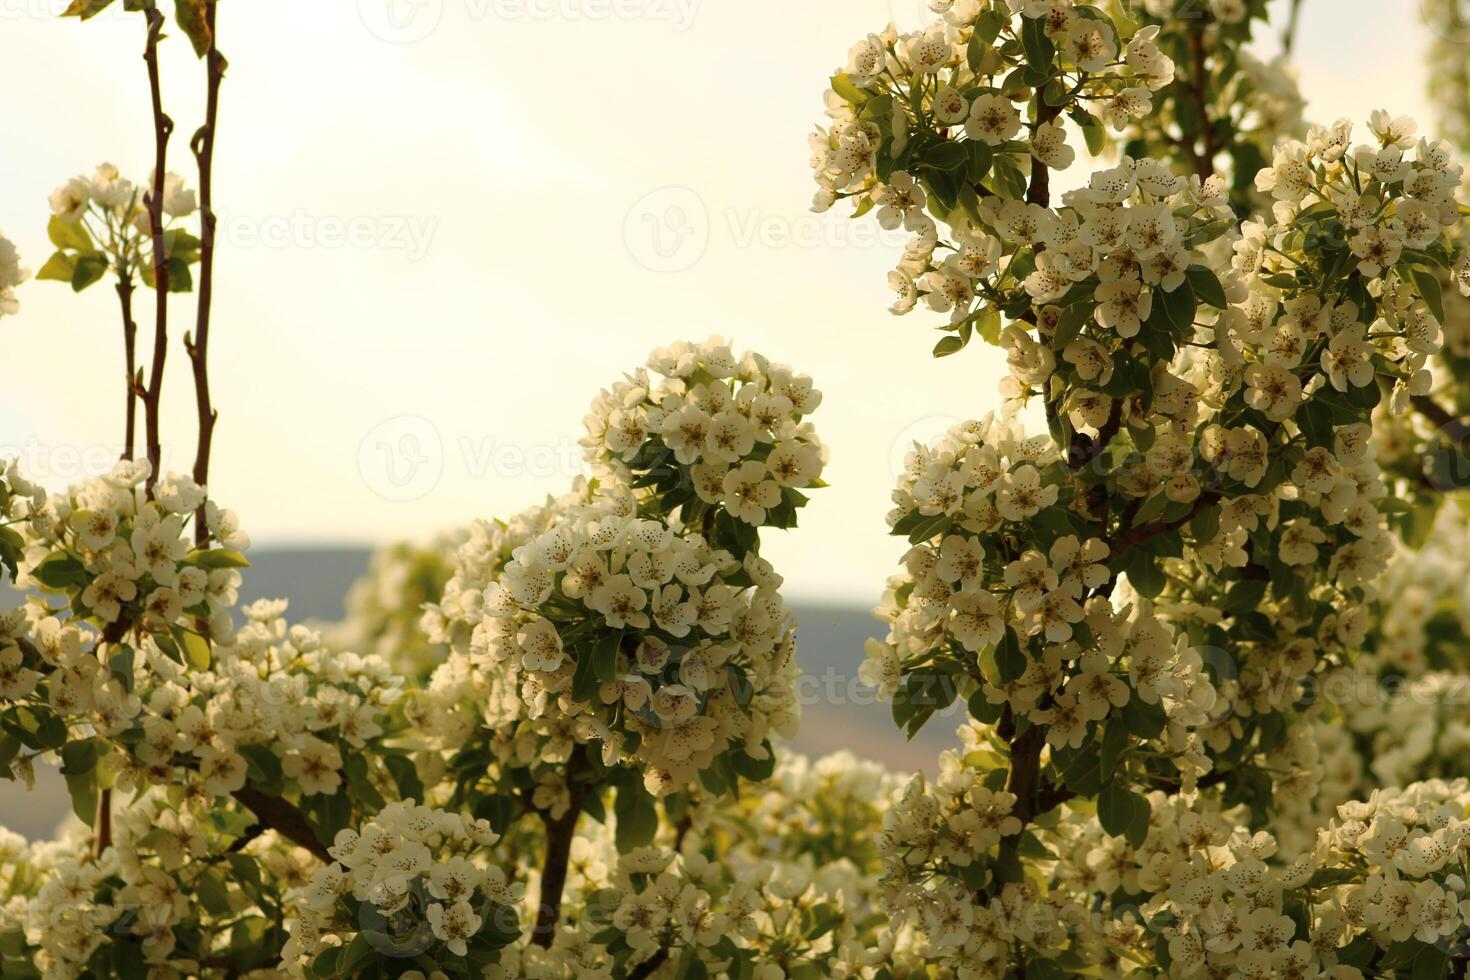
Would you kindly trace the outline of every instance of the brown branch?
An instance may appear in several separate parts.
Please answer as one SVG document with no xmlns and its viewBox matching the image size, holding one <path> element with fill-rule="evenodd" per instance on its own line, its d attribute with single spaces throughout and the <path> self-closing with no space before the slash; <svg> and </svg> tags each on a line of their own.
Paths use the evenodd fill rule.
<svg viewBox="0 0 1470 980">
<path fill-rule="evenodd" d="M 1198 117 L 1200 134 L 1204 141 L 1204 150 L 1200 151 L 1198 138 L 1191 143 L 1195 159 L 1196 172 L 1202 182 L 1214 174 L 1214 161 L 1220 150 L 1216 134 L 1210 118 L 1206 94 L 1207 88 L 1207 56 L 1204 45 L 1204 23 L 1202 19 L 1190 24 L 1189 33 L 1190 46 L 1193 57 L 1193 81 L 1189 88 L 1192 93 Z"/>
<path fill-rule="evenodd" d="M 1222 495 L 1214 490 L 1200 494 L 1188 512 L 1180 518 L 1170 521 L 1155 521 L 1124 529 L 1117 534 L 1105 540 L 1109 548 L 1111 557 L 1115 558 L 1134 547 L 1142 544 L 1161 534 L 1182 527 L 1203 511 L 1220 502 Z"/>
<path fill-rule="evenodd" d="M 659 949 L 652 957 L 640 964 L 628 973 L 628 980 L 645 980 L 667 961 L 669 955 L 667 947 Z"/>
<path fill-rule="evenodd" d="M 213 209 L 213 163 L 218 120 L 219 94 L 227 63 L 217 48 L 216 21 L 217 3 L 211 0 L 205 5 L 205 17 L 210 45 L 205 55 L 207 70 L 207 98 L 205 122 L 191 141 L 191 148 L 197 164 L 200 182 L 201 241 L 196 329 L 192 339 L 186 335 L 185 344 L 191 363 L 195 387 L 199 430 L 193 473 L 194 482 L 202 487 L 207 486 L 213 435 L 218 415 L 212 404 L 207 363 L 213 288 L 217 216 Z M 201 504 L 196 517 L 195 530 L 196 542 L 201 548 L 207 543 L 206 504 Z"/>
<path fill-rule="evenodd" d="M 157 47 L 161 39 L 165 19 L 157 7 L 156 0 L 146 0 L 147 40 L 144 56 L 148 74 L 155 141 L 155 160 L 151 189 L 145 198 L 150 225 L 156 308 L 154 345 L 151 369 L 144 400 L 148 459 L 152 469 L 146 484 L 150 495 L 160 475 L 162 456 L 160 436 L 160 419 L 162 384 L 167 350 L 167 304 L 169 284 L 163 222 L 163 202 L 168 143 L 174 127 L 173 121 L 163 112 Z"/>
<path fill-rule="evenodd" d="M 1411 406 L 1448 438 L 1457 443 L 1464 443 L 1470 440 L 1470 422 L 1459 418 L 1439 404 L 1430 395 L 1415 395 L 1410 398 Z"/>
<path fill-rule="evenodd" d="M 581 812 L 590 788 L 581 778 L 589 766 L 583 751 L 575 751 L 568 763 L 566 773 L 569 802 L 566 812 L 559 817 L 552 817 L 548 810 L 538 811 L 546 829 L 547 849 L 542 872 L 541 891 L 537 916 L 532 935 L 532 942 L 544 948 L 551 946 L 561 919 L 561 906 L 569 865 L 570 848 Z"/>
<path fill-rule="evenodd" d="M 1068 467 L 1074 472 L 1082 470 L 1102 454 L 1121 429 L 1123 409 L 1123 401 L 1115 398 L 1112 402 L 1109 417 L 1099 429 L 1096 436 L 1089 436 L 1080 432 L 1074 432 L 1068 454 Z"/>
<path fill-rule="evenodd" d="M 1031 163 L 1031 172 L 1026 197 L 1026 202 L 1046 207 L 1050 206 L 1050 194 L 1049 171 L 1047 165 L 1033 156 Z M 1038 128 L 1055 119 L 1060 113 L 1060 107 L 1049 106 L 1039 90 L 1036 97 L 1038 104 L 1036 126 Z"/>
<path fill-rule="evenodd" d="M 323 862 L 330 863 L 334 860 L 300 809 L 285 799 L 267 794 L 247 786 L 233 793 L 234 798 L 252 811 L 263 826 L 273 830 L 290 841 L 306 849 Z"/>
<path fill-rule="evenodd" d="M 100 859 L 111 844 L 112 834 L 111 788 L 100 790 L 97 803 L 94 831 L 93 854 L 94 858 Z"/>
<path fill-rule="evenodd" d="M 1293 53 L 1299 25 L 1302 0 L 1293 0 L 1287 24 L 1282 36 L 1282 48 L 1285 55 L 1290 57 Z"/>
<path fill-rule="evenodd" d="M 1040 756 L 1045 743 L 1045 726 L 1033 724 L 1011 741 L 1011 760 L 1005 790 L 1016 796 L 1016 801 L 1011 814 L 1017 817 L 1024 827 L 1037 815 L 1037 791 L 1040 780 Z"/>
<path fill-rule="evenodd" d="M 119 268 L 116 289 L 119 299 L 123 324 L 126 370 L 125 434 L 121 460 L 134 460 L 136 439 L 136 412 L 138 396 L 138 387 L 136 367 L 136 341 L 137 327 L 132 310 L 132 296 L 134 288 L 131 271 Z"/>
</svg>

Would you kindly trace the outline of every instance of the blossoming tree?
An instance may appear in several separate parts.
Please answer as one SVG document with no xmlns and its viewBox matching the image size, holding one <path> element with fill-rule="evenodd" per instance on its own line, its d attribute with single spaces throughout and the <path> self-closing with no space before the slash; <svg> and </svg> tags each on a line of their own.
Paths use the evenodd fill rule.
<svg viewBox="0 0 1470 980">
<path fill-rule="evenodd" d="M 1083 5 L 1067 0 L 937 0 L 932 27 L 866 37 L 831 81 L 827 125 L 811 140 L 819 210 L 851 198 L 858 217 L 914 234 L 891 281 L 899 314 L 939 313 L 937 356 L 997 345 L 1011 367 L 999 410 L 911 453 L 888 524 L 908 544 L 879 611 L 888 628 L 860 668 L 908 733 L 959 710 L 967 719 L 932 775 L 892 774 L 843 754 L 812 763 L 779 749 L 799 721 L 795 625 L 761 540 L 796 523 L 827 455 L 809 420 L 822 400 L 809 377 L 716 340 L 665 347 L 594 399 L 583 439 L 589 475 L 541 506 L 381 555 L 351 597 L 349 621 L 323 634 L 287 621 L 284 600 L 236 608 L 249 539 L 206 490 L 214 424 L 207 355 L 214 260 L 213 148 L 223 73 L 214 0 L 180 0 L 176 21 L 205 63 L 206 119 L 192 141 L 199 192 L 167 169 L 171 133 L 156 68 L 166 20 L 152 0 L 124 0 L 140 16 L 155 135 L 155 169 L 142 189 L 106 165 L 52 195 L 54 253 L 36 275 L 81 289 L 115 279 L 125 344 L 124 457 L 108 476 L 49 495 L 10 463 L 0 475 L 0 562 L 28 599 L 0 615 L 0 769 L 13 780 L 59 764 L 78 818 L 55 842 L 0 837 L 0 972 L 6 977 L 918 977 L 1458 975 L 1469 933 L 1466 520 L 1447 500 L 1464 484 L 1470 315 L 1453 154 L 1402 119 L 1375 112 L 1361 144 L 1347 122 L 1307 129 L 1288 73 L 1251 56 L 1246 42 L 1265 25 L 1260 0 Z M 191 474 L 162 473 L 160 397 L 171 334 L 163 293 L 191 290 L 199 302 L 185 345 L 197 394 L 199 445 Z M 15 314 L 20 258 L 0 238 L 0 314 Z M 1065 193 L 1077 145 L 1109 160 Z M 143 371 L 134 303 L 153 296 Z M 68 13 L 89 18 L 110 0 L 75 0 Z"/>
<path fill-rule="evenodd" d="M 1300 100 L 1282 96 L 1241 48 L 1264 15 L 1264 3 L 1085 5 L 1063 0 L 993 3 L 934 3 L 939 21 L 914 35 L 874 34 L 854 47 L 827 100 L 831 125 L 811 138 L 819 211 L 842 200 L 913 237 L 891 279 L 899 315 L 922 308 L 946 315 L 934 354 L 953 356 L 978 340 L 1004 349 L 1010 369 L 999 414 L 961 425 L 911 456 L 888 521 L 911 546 L 884 599 L 888 638 L 871 643 L 865 670 L 910 733 L 954 699 L 968 698 L 973 748 L 933 789 L 916 780 L 885 819 L 889 913 L 921 934 L 926 956 L 978 975 L 1066 973 L 1097 965 L 1181 975 L 1443 974 L 1464 935 L 1465 784 L 1424 783 L 1340 808 L 1335 823 L 1311 823 L 1322 768 L 1315 727 L 1331 710 L 1321 684 L 1361 663 L 1375 631 L 1399 628 L 1371 614 L 1396 535 L 1420 545 L 1446 492 L 1461 482 L 1457 390 L 1435 399 L 1431 360 L 1443 349 L 1448 281 L 1470 290 L 1458 245 L 1462 173 L 1447 144 L 1416 138 L 1413 122 L 1375 111 L 1362 145 L 1346 120 L 1290 139 Z M 1052 192 L 1052 172 L 1072 165 L 1077 135 L 1095 155 L 1114 147 L 1114 162 L 1064 194 Z M 1036 406 L 1046 434 L 1027 438 L 1019 415 Z M 1438 431 L 1426 440 L 1406 417 L 1417 411 Z"/>
</svg>

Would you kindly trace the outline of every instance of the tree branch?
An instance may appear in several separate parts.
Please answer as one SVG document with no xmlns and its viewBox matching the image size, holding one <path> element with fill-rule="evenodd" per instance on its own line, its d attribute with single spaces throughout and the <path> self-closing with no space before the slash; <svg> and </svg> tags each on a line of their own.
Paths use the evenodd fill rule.
<svg viewBox="0 0 1470 980">
<path fill-rule="evenodd" d="M 121 459 L 131 461 L 135 455 L 136 433 L 136 412 L 138 396 L 138 387 L 136 367 L 136 341 L 137 327 L 132 310 L 132 296 L 134 288 L 130 270 L 119 268 L 116 289 L 119 298 L 123 327 L 126 375 L 125 434 Z"/>
<path fill-rule="evenodd" d="M 1221 494 L 1215 491 L 1208 491 L 1200 494 L 1186 514 L 1174 521 L 1158 521 L 1150 522 L 1123 530 L 1105 541 L 1109 548 L 1111 557 L 1115 558 L 1132 548 L 1144 543 L 1161 534 L 1182 527 L 1203 511 L 1216 504 L 1221 500 Z"/>
<path fill-rule="evenodd" d="M 164 185 L 167 163 L 167 146 L 175 124 L 163 111 L 157 47 L 161 39 L 165 19 L 157 7 L 156 0 L 146 0 L 147 38 L 144 57 L 148 75 L 155 140 L 155 158 L 151 189 L 145 198 L 150 225 L 156 308 L 154 345 L 151 369 L 144 401 L 148 458 L 152 468 L 146 485 L 150 495 L 160 475 L 162 456 L 160 433 L 161 392 L 167 349 L 167 305 L 169 281 L 163 222 Z"/>
<path fill-rule="evenodd" d="M 211 0 L 204 7 L 210 45 L 205 55 L 207 67 L 207 96 L 205 121 L 190 143 L 197 164 L 200 182 L 201 241 L 196 328 L 192 339 L 186 335 L 185 344 L 191 363 L 195 387 L 199 431 L 193 474 L 194 481 L 202 487 L 207 485 L 213 433 L 219 415 L 212 405 L 207 362 L 212 302 L 217 216 L 213 209 L 213 163 L 218 120 L 219 94 L 227 63 L 218 50 L 216 24 L 217 3 Z M 201 504 L 195 520 L 196 543 L 203 548 L 208 536 L 205 504 Z"/>
<path fill-rule="evenodd" d="M 1026 197 L 1026 202 L 1046 207 L 1050 206 L 1050 194 L 1049 171 L 1047 165 L 1033 156 L 1031 163 L 1031 172 Z M 1038 103 L 1036 129 L 1055 119 L 1060 113 L 1060 108 L 1048 105 L 1038 90 L 1036 98 Z"/>
<path fill-rule="evenodd" d="M 1099 429 L 1096 436 L 1089 436 L 1080 432 L 1074 432 L 1068 452 L 1068 467 L 1074 472 L 1083 469 L 1100 456 L 1115 437 L 1121 429 L 1123 404 L 1121 400 L 1116 399 L 1112 401 L 1109 417 Z"/>
<path fill-rule="evenodd" d="M 537 916 L 532 935 L 532 942 L 544 948 L 551 945 L 561 918 L 561 905 L 568 870 L 570 849 L 589 787 L 579 779 L 587 769 L 586 757 L 582 751 L 574 751 L 567 765 L 566 780 L 570 799 L 567 810 L 561 817 L 553 818 L 547 810 L 538 811 L 545 826 L 547 835 L 546 854 L 542 872 L 541 891 Z"/>
<path fill-rule="evenodd" d="M 629 980 L 645 980 L 649 977 L 668 960 L 668 948 L 661 948 L 654 955 L 637 966 L 627 974 Z"/>
<path fill-rule="evenodd" d="M 330 863 L 334 860 L 300 809 L 285 799 L 269 795 L 247 786 L 232 793 L 234 798 L 253 812 L 261 824 L 309 851 L 325 863 Z"/>
<path fill-rule="evenodd" d="M 1282 36 L 1282 45 L 1283 51 L 1289 58 L 1293 53 L 1296 39 L 1298 32 L 1302 0 L 1292 0 L 1288 21 Z"/>
<path fill-rule="evenodd" d="M 1193 60 L 1193 80 L 1189 88 L 1192 93 L 1199 121 L 1200 137 L 1192 141 L 1196 172 L 1200 180 L 1204 181 L 1214 173 L 1214 161 L 1220 150 L 1209 112 L 1206 93 L 1208 76 L 1207 65 L 1207 56 L 1204 45 L 1204 20 L 1198 20 L 1189 26 L 1189 39 Z M 1204 140 L 1204 150 L 1199 149 L 1199 138 Z"/>
<path fill-rule="evenodd" d="M 1470 422 L 1459 418 L 1439 404 L 1430 395 L 1414 395 L 1410 400 L 1413 407 L 1441 432 L 1454 442 L 1462 444 L 1470 440 Z"/>
</svg>

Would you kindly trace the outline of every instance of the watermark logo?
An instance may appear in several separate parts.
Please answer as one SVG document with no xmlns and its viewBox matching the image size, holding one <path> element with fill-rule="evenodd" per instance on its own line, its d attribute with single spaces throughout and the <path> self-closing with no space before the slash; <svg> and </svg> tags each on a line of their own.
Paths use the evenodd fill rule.
<svg viewBox="0 0 1470 980">
<path fill-rule="evenodd" d="M 688 270 L 702 258 L 709 244 L 710 224 L 708 211 L 700 195 L 686 187 L 669 186 L 653 191 L 639 199 L 627 213 L 624 223 L 624 240 L 630 253 L 638 263 L 651 271 L 669 273 Z"/>
<path fill-rule="evenodd" d="M 929 0 L 889 0 L 889 8 L 890 20 L 900 33 L 921 31 L 940 17 L 931 9 Z"/>
<path fill-rule="evenodd" d="M 360 18 L 371 34 L 386 42 L 396 44 L 414 44 L 431 36 L 442 22 L 445 10 L 445 0 L 357 0 Z"/>
<path fill-rule="evenodd" d="M 735 250 L 763 249 L 768 251 L 793 249 L 829 251 L 844 248 L 878 248 L 897 252 L 907 244 L 908 236 L 901 230 L 885 230 L 875 221 L 855 221 L 830 213 L 782 213 L 749 206 L 730 206 L 712 210 L 698 193 L 688 187 L 662 187 L 640 197 L 627 212 L 623 230 L 626 247 L 636 262 L 653 272 L 667 273 L 687 271 L 702 259 L 713 240 Z"/>
<path fill-rule="evenodd" d="M 396 502 L 409 502 L 423 498 L 436 487 L 443 473 L 444 463 L 443 441 L 437 428 L 427 419 L 418 416 L 404 415 L 382 422 L 365 436 L 359 447 L 358 462 L 361 477 L 370 490 L 384 499 Z"/>
<path fill-rule="evenodd" d="M 500 22 L 524 21 L 544 22 L 649 22 L 670 24 L 675 33 L 683 33 L 691 28 L 697 16 L 700 0 L 462 0 L 453 9 L 476 25 L 489 20 Z M 414 44 L 429 38 L 443 25 L 446 13 L 446 0 L 357 0 L 360 19 L 370 33 L 382 41 L 398 45 Z"/>
<path fill-rule="evenodd" d="M 1429 33 L 1452 44 L 1461 45 L 1470 45 L 1470 4 L 1463 0 L 1420 0 L 1420 9 L 1422 20 Z"/>
<path fill-rule="evenodd" d="M 915 450 L 915 443 L 926 447 L 937 442 L 947 431 L 964 420 L 948 415 L 933 415 L 916 420 L 899 432 L 890 444 L 888 459 L 890 477 L 896 480 L 908 470 L 908 458 Z"/>
</svg>

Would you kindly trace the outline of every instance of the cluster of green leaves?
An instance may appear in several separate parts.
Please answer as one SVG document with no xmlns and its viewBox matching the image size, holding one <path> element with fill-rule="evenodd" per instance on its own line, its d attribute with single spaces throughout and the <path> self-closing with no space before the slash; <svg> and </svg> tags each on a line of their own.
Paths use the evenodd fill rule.
<svg viewBox="0 0 1470 980">
<path fill-rule="evenodd" d="M 111 270 L 130 282 L 135 269 L 142 282 L 151 289 L 155 287 L 155 269 L 151 254 L 151 238 L 139 233 L 131 223 L 125 220 L 111 242 L 98 243 L 84 221 L 68 222 L 53 216 L 48 226 L 48 237 L 57 249 L 38 272 L 36 279 L 69 283 L 77 293 L 100 281 Z M 187 293 L 193 290 L 192 266 L 200 261 L 201 241 L 183 227 L 164 230 L 163 236 L 169 293 Z"/>
<path fill-rule="evenodd" d="M 212 37 L 206 9 L 217 0 L 174 0 L 175 20 L 178 26 L 189 39 L 197 55 L 202 57 L 211 49 Z M 113 5 L 116 0 L 71 0 L 61 16 L 74 17 L 84 21 L 93 18 Z M 158 8 L 157 0 L 121 0 L 122 8 L 129 12 L 146 12 Z"/>
</svg>

